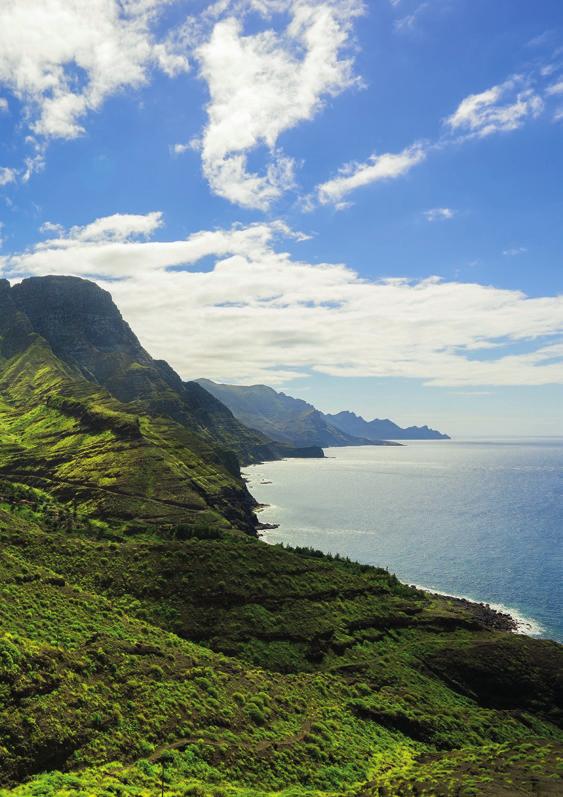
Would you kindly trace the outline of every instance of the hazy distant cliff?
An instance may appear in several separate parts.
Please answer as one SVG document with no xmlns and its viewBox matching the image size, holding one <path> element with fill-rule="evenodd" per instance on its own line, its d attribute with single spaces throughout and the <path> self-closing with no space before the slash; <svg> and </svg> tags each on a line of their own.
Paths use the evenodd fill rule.
<svg viewBox="0 0 563 797">
<path fill-rule="evenodd" d="M 336 415 L 324 414 L 307 402 L 294 398 L 265 385 L 241 386 L 216 383 L 206 379 L 199 379 L 199 384 L 225 404 L 241 422 L 253 429 L 259 430 L 273 439 L 296 445 L 318 445 L 324 447 L 389 444 L 389 440 L 435 439 L 448 439 L 448 437 L 425 426 L 402 429 L 390 420 L 369 422 L 350 412 L 342 412 Z"/>
<path fill-rule="evenodd" d="M 216 383 L 206 379 L 201 379 L 197 381 L 209 392 L 225 404 L 242 423 L 265 434 L 277 441 L 296 446 L 312 446 L 331 447 L 376 444 L 384 444 L 377 440 L 363 438 L 338 427 L 312 405 L 300 399 L 294 398 L 265 385 L 241 386 Z"/>
<path fill-rule="evenodd" d="M 425 425 L 420 427 L 416 426 L 405 428 L 400 427 L 389 419 L 368 421 L 352 412 L 344 411 L 337 414 L 323 416 L 334 426 L 349 434 L 363 437 L 372 440 L 445 440 L 450 439 L 448 435 L 432 429 Z"/>
</svg>

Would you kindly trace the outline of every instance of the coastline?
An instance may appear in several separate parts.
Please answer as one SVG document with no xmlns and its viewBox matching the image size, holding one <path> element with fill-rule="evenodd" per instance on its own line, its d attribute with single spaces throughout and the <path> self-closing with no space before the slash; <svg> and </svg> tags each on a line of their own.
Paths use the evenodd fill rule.
<svg viewBox="0 0 563 797">
<path fill-rule="evenodd" d="M 487 589 L 473 592 L 471 582 L 466 579 L 464 583 L 459 583 L 459 592 L 455 592 L 458 585 L 449 583 L 446 587 L 440 586 L 440 573 L 417 576 L 416 571 L 409 574 L 402 573 L 398 563 L 389 562 L 391 568 L 397 567 L 396 573 L 398 578 L 406 584 L 411 584 L 426 593 L 443 597 L 457 603 L 460 608 L 464 606 L 471 611 L 475 618 L 491 629 L 502 630 L 537 638 L 559 640 L 561 635 L 553 631 L 548 622 L 534 616 L 532 609 L 516 607 L 507 599 L 493 591 L 496 598 L 490 599 Z M 267 476 L 255 466 L 250 466 L 244 473 L 250 489 L 257 491 L 260 498 L 257 533 L 258 537 L 271 544 L 284 541 L 290 544 L 299 544 L 294 535 L 290 534 L 290 539 L 286 540 L 283 526 L 279 521 L 279 498 L 271 503 L 267 499 L 273 497 L 271 492 L 260 487 L 278 480 L 274 478 L 275 470 L 266 470 Z M 357 556 L 350 557 L 360 562 L 377 566 L 377 562 Z M 314 546 L 323 550 L 333 550 L 333 545 L 325 549 L 318 539 Z M 342 551 L 340 545 L 337 550 L 346 555 L 350 555 L 346 550 Z"/>
<path fill-rule="evenodd" d="M 411 585 L 428 594 L 446 598 L 455 602 L 459 605 L 472 611 L 478 619 L 493 630 L 504 630 L 536 638 L 544 638 L 545 629 L 539 622 L 523 615 L 516 609 L 495 603 L 491 604 L 461 595 L 454 595 L 432 588 L 417 584 Z"/>
<path fill-rule="evenodd" d="M 543 638 L 545 631 L 542 625 L 538 622 L 521 614 L 514 608 L 461 595 L 453 595 L 435 588 L 413 583 L 409 585 L 431 596 L 445 598 L 470 611 L 478 622 L 491 630 L 502 631 L 526 635 L 535 638 Z M 268 540 L 265 533 L 276 530 L 281 527 L 279 523 L 263 523 L 259 521 L 256 529 L 257 537 L 268 544 L 278 544 Z M 265 503 L 259 503 L 255 510 L 257 515 L 271 506 Z"/>
</svg>

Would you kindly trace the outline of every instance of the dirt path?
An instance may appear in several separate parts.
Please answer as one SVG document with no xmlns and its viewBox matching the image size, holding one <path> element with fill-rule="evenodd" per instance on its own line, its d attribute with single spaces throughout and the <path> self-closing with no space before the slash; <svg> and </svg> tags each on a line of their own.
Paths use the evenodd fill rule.
<svg viewBox="0 0 563 797">
<path fill-rule="evenodd" d="M 264 740 L 256 744 L 246 743 L 243 745 L 247 750 L 252 751 L 258 755 L 262 755 L 271 749 L 277 751 L 286 749 L 302 741 L 310 731 L 313 723 L 313 719 L 307 719 L 299 731 L 281 740 Z M 172 743 L 159 746 L 149 757 L 148 762 L 155 763 L 160 760 L 165 753 L 177 750 L 182 750 L 192 744 L 196 744 L 202 742 L 207 745 L 216 746 L 224 744 L 217 740 L 207 740 L 201 737 L 185 737 L 179 739 Z"/>
</svg>

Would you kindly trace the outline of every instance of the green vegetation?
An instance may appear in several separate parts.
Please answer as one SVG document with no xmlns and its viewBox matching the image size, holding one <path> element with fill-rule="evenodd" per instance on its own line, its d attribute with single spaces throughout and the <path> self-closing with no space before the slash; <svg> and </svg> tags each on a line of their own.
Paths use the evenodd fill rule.
<svg viewBox="0 0 563 797">
<path fill-rule="evenodd" d="M 211 422 L 204 428 L 165 411 L 137 393 L 130 401 L 117 397 L 117 358 L 111 360 L 111 378 L 102 386 L 98 355 L 90 350 L 88 377 L 68 350 L 63 360 L 49 343 L 7 301 L 0 282 L 0 546 L 0 797 L 155 797 L 163 792 L 168 797 L 351 797 L 460 796 L 561 793 L 561 646 L 495 630 L 499 619 L 477 607 L 425 593 L 400 583 L 392 573 L 307 549 L 267 546 L 253 535 L 252 501 L 239 477 L 236 459 L 213 436 Z"/>
<path fill-rule="evenodd" d="M 156 794 L 164 766 L 166 794 L 241 795 L 278 793 L 374 795 L 501 794 L 513 783 L 525 793 L 533 793 L 534 783 L 555 784 L 559 736 L 556 681 L 561 659 L 558 645 L 485 629 L 467 607 L 408 588 L 385 571 L 302 551 L 268 546 L 244 534 L 223 529 L 212 539 L 211 527 L 173 526 L 156 532 L 113 529 L 78 515 L 42 491 L 3 482 L 0 486 L 0 625 L 0 766 L 6 795 L 113 794 Z M 461 779 L 465 791 L 451 790 Z"/>
</svg>

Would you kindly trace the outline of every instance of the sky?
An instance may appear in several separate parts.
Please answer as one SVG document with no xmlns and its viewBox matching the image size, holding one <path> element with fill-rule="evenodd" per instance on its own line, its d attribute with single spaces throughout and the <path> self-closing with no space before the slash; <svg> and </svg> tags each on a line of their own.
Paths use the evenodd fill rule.
<svg viewBox="0 0 563 797">
<path fill-rule="evenodd" d="M 0 7 L 0 275 L 14 282 L 33 275 L 68 274 L 93 279 L 110 293 L 150 354 L 165 359 L 186 379 L 202 377 L 240 384 L 264 383 L 310 401 L 324 411 L 352 410 L 368 418 L 389 417 L 403 425 L 427 423 L 455 436 L 563 435 L 563 4 L 558 0 L 133 0 L 4 0 Z"/>
</svg>

